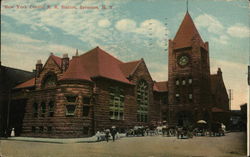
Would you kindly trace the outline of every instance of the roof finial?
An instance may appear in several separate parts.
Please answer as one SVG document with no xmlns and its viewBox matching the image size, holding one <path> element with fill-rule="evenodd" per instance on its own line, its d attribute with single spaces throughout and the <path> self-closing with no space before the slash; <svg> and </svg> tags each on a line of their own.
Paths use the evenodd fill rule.
<svg viewBox="0 0 250 157">
<path fill-rule="evenodd" d="M 186 1 L 187 13 L 188 11 L 188 0 L 186 0 Z"/>
<path fill-rule="evenodd" d="M 78 49 L 76 49 L 76 53 L 75 56 L 78 56 Z"/>
</svg>

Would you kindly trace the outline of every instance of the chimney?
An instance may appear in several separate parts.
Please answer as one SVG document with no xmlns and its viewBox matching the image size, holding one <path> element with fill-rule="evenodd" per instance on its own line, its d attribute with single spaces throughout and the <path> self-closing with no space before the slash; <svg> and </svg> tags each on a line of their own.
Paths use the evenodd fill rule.
<svg viewBox="0 0 250 157">
<path fill-rule="evenodd" d="M 76 56 L 80 55 L 78 53 L 78 49 L 76 49 L 76 53 L 75 56 Z"/>
<path fill-rule="evenodd" d="M 68 54 L 63 54 L 62 62 L 61 66 L 63 67 L 61 67 L 63 72 L 65 72 L 67 69 L 69 65 L 69 59 Z"/>
<path fill-rule="evenodd" d="M 40 77 L 39 76 L 42 70 L 43 65 L 41 61 L 42 60 L 37 60 L 36 67 L 36 77 Z"/>
</svg>

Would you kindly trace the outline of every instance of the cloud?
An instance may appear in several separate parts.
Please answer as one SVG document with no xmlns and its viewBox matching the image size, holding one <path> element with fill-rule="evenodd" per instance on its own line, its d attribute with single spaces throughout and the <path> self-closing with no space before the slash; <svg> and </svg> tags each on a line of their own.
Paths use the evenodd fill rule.
<svg viewBox="0 0 250 157">
<path fill-rule="evenodd" d="M 229 37 L 225 35 L 221 35 L 218 37 L 211 37 L 212 40 L 216 43 L 224 44 L 224 45 L 228 44 Z"/>
<path fill-rule="evenodd" d="M 167 30 L 167 28 L 159 21 L 155 19 L 148 19 L 150 20 L 146 20 L 141 23 L 139 28 L 136 29 L 135 32 L 146 35 L 150 35 L 157 38 L 164 38 L 165 35 L 169 34 L 169 30 Z"/>
<path fill-rule="evenodd" d="M 34 39 L 30 37 L 20 34 L 8 32 L 2 32 L 1 34 L 1 38 L 2 42 L 11 42 L 15 43 L 19 42 L 24 43 L 41 43 L 45 41 Z"/>
<path fill-rule="evenodd" d="M 74 6 L 98 6 L 100 9 L 91 10 L 75 9 L 3 9 L 2 14 L 15 20 L 16 26 L 18 28 L 23 27 L 23 24 L 30 29 L 30 34 L 46 33 L 48 32 L 50 36 L 55 36 L 55 31 L 60 32 L 63 36 L 68 35 L 77 40 L 81 40 L 82 41 L 86 51 L 99 45 L 104 45 L 107 47 L 107 51 L 111 50 L 116 56 L 121 56 L 121 58 L 129 58 L 126 54 L 132 54 L 139 49 L 139 45 L 143 47 L 151 47 L 154 51 L 161 52 L 166 47 L 163 41 L 166 33 L 164 26 L 161 22 L 155 19 L 148 19 L 137 24 L 134 19 L 128 19 L 129 15 L 129 11 L 125 13 L 121 13 L 122 5 L 129 1 L 106 1 L 104 2 L 75 0 L 73 1 L 52 1 L 47 0 L 40 2 L 33 2 L 23 0 L 20 5 L 36 4 L 37 5 L 45 5 L 50 4 L 51 6 L 56 5 L 59 7 L 63 5 L 65 6 L 69 5 Z M 102 10 L 101 7 L 103 4 L 107 6 L 111 5 L 115 7 L 111 9 Z M 16 5 L 16 1 L 5 1 L 5 5 Z M 151 21 L 152 33 L 149 34 L 148 25 Z M 40 39 L 39 34 L 35 39 Z M 123 43 L 125 39 L 127 43 Z M 114 45 L 120 45 L 115 47 Z"/>
<path fill-rule="evenodd" d="M 194 21 L 195 21 L 196 26 L 200 28 L 204 27 L 207 28 L 208 32 L 209 32 L 217 34 L 221 34 L 224 29 L 224 27 L 222 23 L 215 17 L 211 15 L 209 15 L 205 13 L 196 17 Z"/>
<path fill-rule="evenodd" d="M 137 25 L 135 21 L 130 19 L 122 19 L 116 23 L 116 29 L 120 31 L 131 32 L 136 33 L 147 36 L 147 37 L 160 38 L 162 39 L 163 38 L 167 35 L 169 34 L 169 30 L 159 21 L 155 19 L 150 19 L 143 21 L 137 28 Z"/>
<path fill-rule="evenodd" d="M 140 44 L 140 43 L 146 46 L 151 47 L 154 45 L 161 48 L 166 48 L 168 43 L 167 41 L 169 33 L 170 33 L 166 26 L 164 26 L 164 24 L 159 21 L 155 19 L 149 19 L 142 22 L 137 26 L 137 24 L 134 20 L 128 19 L 122 19 L 116 23 L 116 29 L 122 32 L 127 32 L 134 33 L 133 41 L 136 43 Z"/>
<path fill-rule="evenodd" d="M 248 27 L 238 23 L 228 28 L 227 31 L 228 34 L 233 37 L 245 38 L 250 37 L 250 29 Z"/>
<path fill-rule="evenodd" d="M 158 82 L 159 81 L 164 81 L 168 80 L 168 65 L 166 64 L 154 62 L 151 62 L 147 64 L 148 68 L 153 79 L 154 80 Z"/>
<path fill-rule="evenodd" d="M 24 35 L 13 33 L 7 33 L 5 32 L 1 34 L 1 41 L 2 63 L 7 66 L 16 67 L 26 70 L 31 70 L 35 67 L 34 66 L 36 60 L 41 59 L 45 62 L 51 52 L 52 52 L 60 57 L 63 55 L 61 54 L 67 53 L 73 56 L 75 53 L 75 49 L 69 46 L 62 45 L 50 43 L 50 44 L 46 43 L 45 41 L 34 39 L 30 37 Z"/>
<path fill-rule="evenodd" d="M 49 44 L 48 46 L 47 44 L 47 48 L 46 50 L 50 52 L 57 53 L 57 54 L 63 56 L 61 55 L 66 53 L 72 55 L 72 56 L 75 55 L 76 49 L 75 49 L 71 47 L 62 45 L 54 44 Z"/>
<path fill-rule="evenodd" d="M 117 30 L 127 32 L 133 32 L 136 28 L 136 22 L 134 20 L 128 19 L 123 19 L 119 21 L 118 21 L 115 26 Z"/>
<path fill-rule="evenodd" d="M 25 0 L 17 4 L 30 6 L 28 5 L 32 4 L 41 5 L 45 5 L 49 4 L 52 6 L 57 5 L 59 8 L 57 9 L 52 8 L 50 9 L 2 9 L 2 15 L 10 17 L 16 20 L 18 24 L 24 24 L 29 25 L 32 30 L 30 31 L 38 31 L 42 30 L 50 33 L 53 32 L 51 28 L 61 31 L 65 34 L 73 36 L 77 39 L 79 39 L 86 43 L 91 47 L 99 45 L 100 42 L 106 42 L 113 32 L 111 31 L 109 27 L 111 24 L 108 19 L 117 20 L 117 18 L 122 16 L 116 16 L 119 11 L 119 6 L 127 2 L 122 1 L 105 1 L 105 3 L 101 2 L 93 1 L 84 1 L 80 0 L 68 1 L 52 1 L 47 0 L 40 2 L 35 2 L 33 3 L 27 0 L 26 2 Z M 62 5 L 67 6 L 90 6 L 97 7 L 100 9 L 62 9 L 60 8 Z M 101 9 L 102 5 L 111 6 L 116 6 L 116 9 L 109 9 L 103 10 Z M 16 1 L 5 1 L 3 5 L 16 5 Z M 120 38 L 118 36 L 114 36 L 114 41 L 118 41 L 115 38 Z M 109 29 L 102 29 L 107 28 Z"/>
<path fill-rule="evenodd" d="M 109 20 L 107 19 L 103 19 L 99 21 L 98 24 L 99 27 L 104 27 L 105 28 L 110 26 L 111 24 Z"/>
</svg>

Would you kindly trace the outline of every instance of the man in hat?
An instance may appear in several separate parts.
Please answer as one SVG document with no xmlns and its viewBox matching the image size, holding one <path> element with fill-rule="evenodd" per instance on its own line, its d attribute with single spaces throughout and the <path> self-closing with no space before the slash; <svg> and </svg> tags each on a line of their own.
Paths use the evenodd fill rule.
<svg viewBox="0 0 250 157">
<path fill-rule="evenodd" d="M 114 143 L 115 139 L 115 136 L 117 132 L 116 131 L 115 127 L 112 127 L 111 133 L 113 141 Z"/>
</svg>

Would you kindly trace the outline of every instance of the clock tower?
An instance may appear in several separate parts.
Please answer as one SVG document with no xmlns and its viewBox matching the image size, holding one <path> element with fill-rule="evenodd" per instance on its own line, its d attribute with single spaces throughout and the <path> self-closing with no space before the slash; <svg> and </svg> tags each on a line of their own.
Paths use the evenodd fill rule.
<svg viewBox="0 0 250 157">
<path fill-rule="evenodd" d="M 211 104 L 211 95 L 210 74 L 209 55 L 209 51 L 208 42 L 203 42 L 201 37 L 195 26 L 190 14 L 187 12 L 173 40 L 169 40 L 168 65 L 168 91 L 169 105 L 168 109 L 169 119 L 169 123 L 173 125 L 178 125 L 183 126 L 191 124 L 201 119 L 204 120 L 209 121 L 210 114 L 209 112 Z"/>
</svg>

